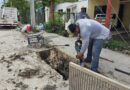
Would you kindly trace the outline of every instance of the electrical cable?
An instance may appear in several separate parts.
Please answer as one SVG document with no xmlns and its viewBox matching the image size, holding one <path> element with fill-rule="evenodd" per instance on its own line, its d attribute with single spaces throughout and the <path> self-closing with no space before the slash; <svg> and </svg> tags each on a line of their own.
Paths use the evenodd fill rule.
<svg viewBox="0 0 130 90">
<path fill-rule="evenodd" d="M 127 34 L 128 34 L 128 35 L 130 39 L 130 34 L 129 33 L 126 29 L 123 23 L 117 14 L 117 13 L 112 4 L 111 5 L 112 8 L 116 14 L 117 17 L 124 29 Z"/>
<path fill-rule="evenodd" d="M 114 28 L 122 40 L 128 45 L 128 43 L 123 37 L 118 30 L 114 27 Z M 100 11 L 104 14 L 107 14 L 105 13 L 104 13 L 100 7 L 99 7 Z M 96 1 L 94 0 L 94 1 L 97 7 L 98 6 L 101 6 L 99 5 L 98 5 Z"/>
</svg>

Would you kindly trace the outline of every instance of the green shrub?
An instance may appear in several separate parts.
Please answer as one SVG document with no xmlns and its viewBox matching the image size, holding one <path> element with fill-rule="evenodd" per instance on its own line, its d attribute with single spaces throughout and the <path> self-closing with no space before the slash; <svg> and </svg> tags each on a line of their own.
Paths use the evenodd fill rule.
<svg viewBox="0 0 130 90">
<path fill-rule="evenodd" d="M 105 43 L 104 47 L 107 48 L 114 50 L 120 50 L 120 51 L 127 48 L 128 46 L 124 43 L 121 41 L 119 41 L 111 39 L 112 40 L 107 41 L 107 43 Z"/>
<path fill-rule="evenodd" d="M 65 30 L 61 30 L 63 31 L 59 33 L 61 35 L 65 37 L 69 37 L 69 33 Z"/>
<path fill-rule="evenodd" d="M 65 29 L 64 31 L 64 26 L 65 28 L 64 23 L 62 19 L 62 15 L 57 13 L 55 13 L 55 19 L 53 23 L 51 19 L 48 23 L 45 24 L 45 28 L 47 32 L 52 33 L 56 33 L 60 35 L 61 35 L 68 37 L 69 36 L 67 32 L 66 31 Z"/>
<path fill-rule="evenodd" d="M 35 33 L 39 32 L 39 30 L 38 30 L 34 27 L 33 29 L 32 27 L 32 32 Z"/>
</svg>

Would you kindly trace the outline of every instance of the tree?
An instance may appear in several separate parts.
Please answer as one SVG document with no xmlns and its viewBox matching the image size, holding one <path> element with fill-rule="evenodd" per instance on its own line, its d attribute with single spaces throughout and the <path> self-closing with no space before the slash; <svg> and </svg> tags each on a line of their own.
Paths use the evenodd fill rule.
<svg viewBox="0 0 130 90">
<path fill-rule="evenodd" d="M 42 0 L 42 4 L 45 9 L 45 6 L 48 6 L 50 9 L 50 15 L 49 13 L 50 16 L 49 17 L 50 21 L 51 19 L 53 23 L 54 19 L 54 8 L 55 2 L 58 0 Z"/>
<path fill-rule="evenodd" d="M 28 14 L 30 7 L 29 9 L 28 1 L 26 0 L 8 0 L 8 2 L 4 5 L 10 7 L 14 7 L 18 9 L 20 15 L 23 21 L 23 23 L 28 23 L 28 19 L 27 15 L 28 17 L 27 12 Z"/>
<path fill-rule="evenodd" d="M 54 21 L 54 8 L 55 4 L 61 3 L 64 2 L 74 2 L 78 0 L 41 0 L 42 2 L 43 7 L 47 6 L 50 7 L 50 12 L 49 16 L 50 14 L 49 19 L 53 21 Z"/>
</svg>

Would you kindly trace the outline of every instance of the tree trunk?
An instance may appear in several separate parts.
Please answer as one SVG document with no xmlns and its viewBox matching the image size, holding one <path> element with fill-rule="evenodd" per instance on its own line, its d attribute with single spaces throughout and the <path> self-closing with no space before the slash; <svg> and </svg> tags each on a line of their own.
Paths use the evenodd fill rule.
<svg viewBox="0 0 130 90">
<path fill-rule="evenodd" d="M 49 16 L 50 14 L 49 19 L 52 20 L 52 24 L 54 21 L 54 4 L 55 0 L 50 0 L 50 12 Z"/>
</svg>

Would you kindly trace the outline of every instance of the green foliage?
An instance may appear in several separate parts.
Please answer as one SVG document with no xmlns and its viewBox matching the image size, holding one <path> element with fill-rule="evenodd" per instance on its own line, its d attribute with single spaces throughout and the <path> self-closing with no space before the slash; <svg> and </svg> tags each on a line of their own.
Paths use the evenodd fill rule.
<svg viewBox="0 0 130 90">
<path fill-rule="evenodd" d="M 34 33 L 36 33 L 40 31 L 38 30 L 34 27 L 34 29 L 33 27 L 31 31 Z"/>
<path fill-rule="evenodd" d="M 79 0 L 57 0 L 58 3 L 69 2 L 75 2 Z"/>
<path fill-rule="evenodd" d="M 105 43 L 104 47 L 107 48 L 114 50 L 122 51 L 123 50 L 127 48 L 128 46 L 124 43 L 121 41 L 119 41 L 111 39 L 112 40 L 110 40 L 106 43 Z"/>
<path fill-rule="evenodd" d="M 44 6 L 49 6 L 50 4 L 49 0 L 42 0 L 43 7 Z"/>
<path fill-rule="evenodd" d="M 55 13 L 55 18 L 54 23 L 51 19 L 48 23 L 46 23 L 45 27 L 46 29 L 45 30 L 50 33 L 55 33 L 68 37 L 68 33 L 67 33 L 65 29 L 64 31 L 64 23 L 62 19 L 62 15 L 57 13 Z"/>
<path fill-rule="evenodd" d="M 17 8 L 19 12 L 22 19 L 23 23 L 27 23 L 27 19 L 28 21 L 27 16 L 27 12 L 29 12 L 29 8 L 28 1 L 26 0 L 8 0 L 8 2 L 4 5 L 8 7 L 13 7 Z"/>
</svg>

